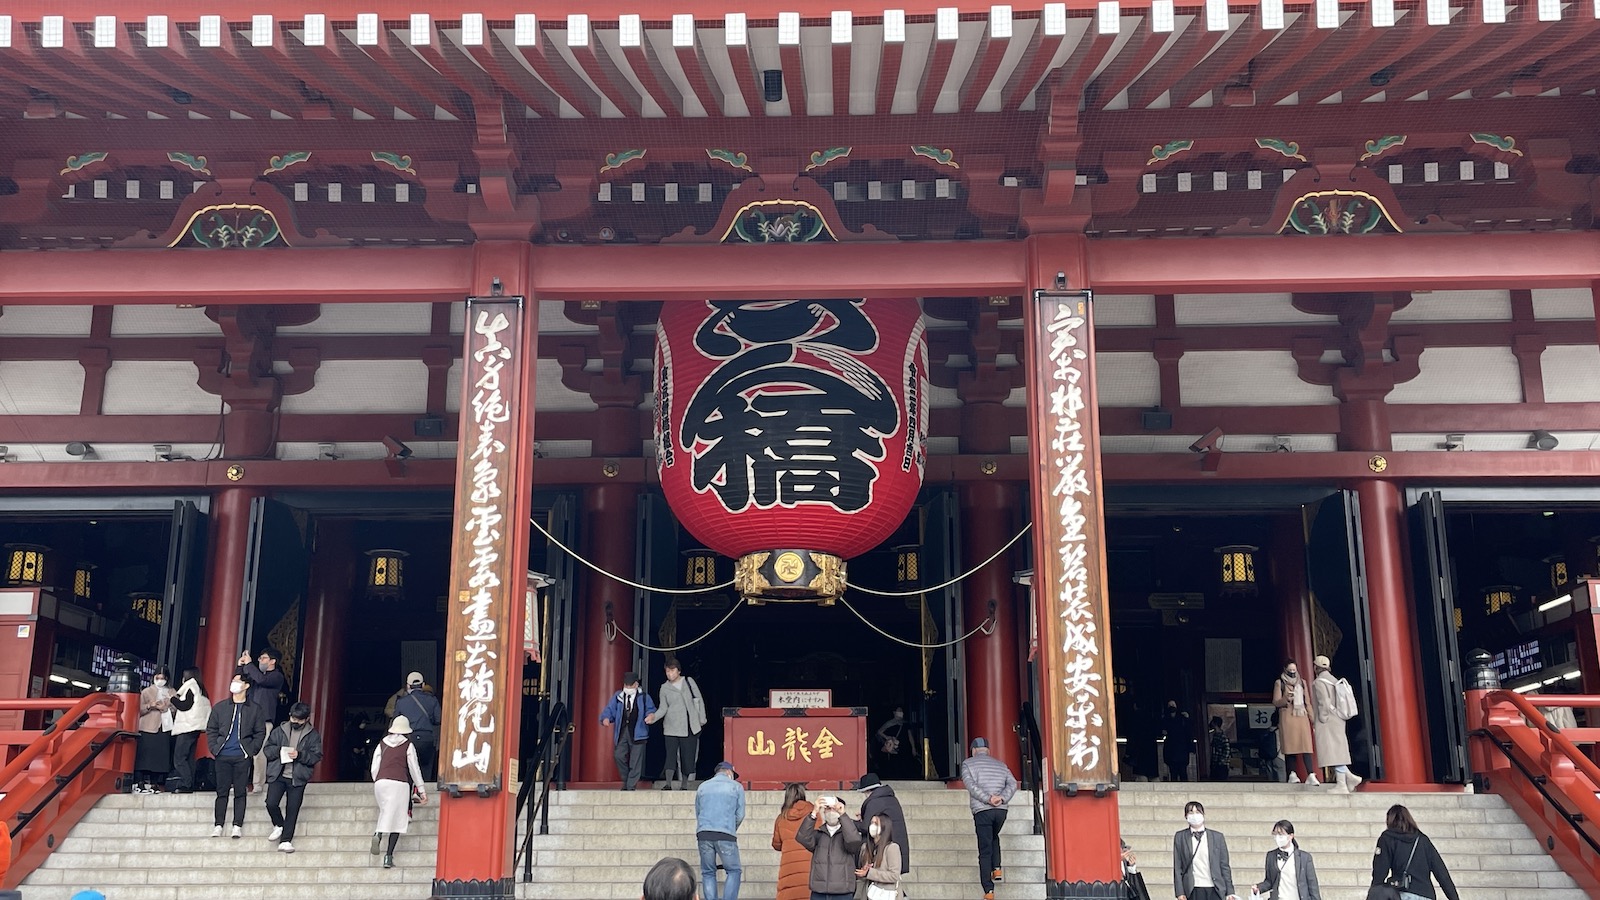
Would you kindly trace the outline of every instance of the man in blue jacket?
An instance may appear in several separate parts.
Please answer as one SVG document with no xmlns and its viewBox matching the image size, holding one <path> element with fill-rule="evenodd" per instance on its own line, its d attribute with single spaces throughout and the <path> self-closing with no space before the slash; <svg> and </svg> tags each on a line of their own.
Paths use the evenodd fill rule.
<svg viewBox="0 0 1600 900">
<path fill-rule="evenodd" d="M 656 708 L 650 696 L 639 689 L 639 675 L 630 671 L 624 675 L 622 689 L 617 692 L 601 714 L 601 725 L 613 727 L 614 758 L 624 791 L 634 791 L 641 775 L 649 729 L 649 718 Z"/>
<path fill-rule="evenodd" d="M 745 814 L 745 793 L 732 763 L 725 760 L 717 765 L 714 776 L 700 785 L 696 793 L 697 840 L 701 866 L 702 884 L 701 900 L 738 900 L 742 869 L 736 834 Z M 716 872 L 719 858 L 727 878 L 719 895 Z"/>
</svg>

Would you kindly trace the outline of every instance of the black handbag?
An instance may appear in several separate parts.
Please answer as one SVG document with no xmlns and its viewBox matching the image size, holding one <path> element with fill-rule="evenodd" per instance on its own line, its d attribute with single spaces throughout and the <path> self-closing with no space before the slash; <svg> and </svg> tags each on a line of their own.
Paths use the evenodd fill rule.
<svg viewBox="0 0 1600 900">
<path fill-rule="evenodd" d="M 1124 872 L 1123 879 L 1123 894 L 1124 900 L 1152 900 L 1141 872 Z"/>
<path fill-rule="evenodd" d="M 1400 894 L 1402 890 L 1409 889 L 1412 879 L 1409 870 L 1410 863 L 1414 858 L 1417 846 L 1422 838 L 1419 834 L 1414 842 L 1404 867 L 1397 877 L 1391 865 L 1390 876 L 1385 883 L 1372 886 L 1369 890 L 1366 900 L 1401 900 Z"/>
</svg>

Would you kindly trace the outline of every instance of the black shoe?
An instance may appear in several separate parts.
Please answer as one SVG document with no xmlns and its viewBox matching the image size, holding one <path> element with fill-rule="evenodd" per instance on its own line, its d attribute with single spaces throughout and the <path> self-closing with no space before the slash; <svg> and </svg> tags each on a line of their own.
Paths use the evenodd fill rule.
<svg viewBox="0 0 1600 900">
<path fill-rule="evenodd" d="M 394 867 L 394 858 L 392 853 L 385 853 L 383 857 L 383 868 L 389 869 Z"/>
</svg>

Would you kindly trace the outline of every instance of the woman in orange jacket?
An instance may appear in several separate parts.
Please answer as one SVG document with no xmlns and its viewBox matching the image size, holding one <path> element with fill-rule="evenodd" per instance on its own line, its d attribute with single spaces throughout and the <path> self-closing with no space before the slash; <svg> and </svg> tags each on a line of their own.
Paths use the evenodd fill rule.
<svg viewBox="0 0 1600 900">
<path fill-rule="evenodd" d="M 801 823 L 812 813 L 813 804 L 806 799 L 806 792 L 801 782 L 787 785 L 781 810 L 775 823 L 771 847 L 781 853 L 777 892 L 777 900 L 809 900 L 811 895 L 810 884 L 811 852 L 796 841 L 796 834 Z"/>
</svg>

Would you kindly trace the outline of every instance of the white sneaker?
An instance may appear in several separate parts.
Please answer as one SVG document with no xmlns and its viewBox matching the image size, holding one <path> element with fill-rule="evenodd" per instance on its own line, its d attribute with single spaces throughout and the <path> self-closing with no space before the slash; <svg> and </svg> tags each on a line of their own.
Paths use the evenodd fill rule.
<svg viewBox="0 0 1600 900">
<path fill-rule="evenodd" d="M 237 825 L 231 827 L 230 836 L 233 839 L 238 839 L 242 838 L 242 827 Z"/>
<path fill-rule="evenodd" d="M 1288 778 L 1288 783 L 1293 784 L 1299 784 L 1300 780 L 1298 774 L 1294 772 L 1290 772 Z"/>
<path fill-rule="evenodd" d="M 211 837 L 215 838 L 217 837 L 221 837 L 223 833 L 223 826 L 217 825 L 212 828 Z"/>
<path fill-rule="evenodd" d="M 282 826 L 275 826 L 270 832 L 267 838 L 269 842 L 274 841 L 278 841 L 282 834 L 283 830 Z"/>
<path fill-rule="evenodd" d="M 295 853 L 295 848 L 291 842 L 286 841 L 280 843 L 277 848 L 279 852 L 288 853 Z"/>
<path fill-rule="evenodd" d="M 1308 776 L 1305 782 L 1306 785 L 1311 786 L 1316 786 L 1321 783 L 1314 772 Z"/>
</svg>

